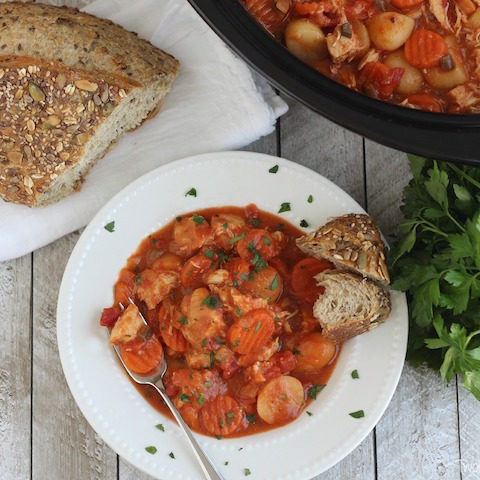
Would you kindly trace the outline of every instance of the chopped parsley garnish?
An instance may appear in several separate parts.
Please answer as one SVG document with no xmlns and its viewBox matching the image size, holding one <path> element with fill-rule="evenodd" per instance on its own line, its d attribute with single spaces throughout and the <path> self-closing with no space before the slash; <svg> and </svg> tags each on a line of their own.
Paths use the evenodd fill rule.
<svg viewBox="0 0 480 480">
<path fill-rule="evenodd" d="M 239 307 L 237 306 L 235 306 L 235 312 L 237 315 L 237 316 L 241 317 L 243 314 Z"/>
<path fill-rule="evenodd" d="M 208 258 L 213 258 L 215 252 L 214 251 L 214 250 L 209 249 L 205 249 L 203 252 L 204 255 Z"/>
<path fill-rule="evenodd" d="M 194 222 L 198 224 L 202 224 L 204 222 L 204 218 L 203 217 L 196 214 L 194 214 L 192 219 L 193 219 Z"/>
<path fill-rule="evenodd" d="M 188 318 L 185 316 L 181 316 L 178 321 L 180 323 L 183 325 L 189 324 L 188 323 Z"/>
<path fill-rule="evenodd" d="M 229 425 L 232 425 L 233 421 L 233 419 L 235 416 L 234 412 L 228 412 L 226 415 L 227 419 L 228 420 L 226 420 Z"/>
<path fill-rule="evenodd" d="M 281 399 L 284 401 L 285 401 L 287 397 L 286 398 L 286 394 L 285 393 L 281 395 Z"/>
<path fill-rule="evenodd" d="M 182 216 L 177 216 L 176 219 L 177 222 L 181 222 L 182 218 Z"/>
<path fill-rule="evenodd" d="M 175 456 L 173 452 L 170 452 L 169 455 L 170 458 L 175 459 Z"/>
<path fill-rule="evenodd" d="M 314 384 L 310 389 L 308 394 L 310 398 L 315 399 L 317 398 L 317 394 L 321 392 L 325 387 L 327 385 L 318 385 Z"/>
<path fill-rule="evenodd" d="M 258 321 L 255 327 L 254 331 L 255 333 L 258 332 L 261 326 L 261 321 Z"/>
<path fill-rule="evenodd" d="M 142 279 L 141 275 L 140 274 L 136 276 L 136 285 L 139 285 L 141 283 Z"/>
<path fill-rule="evenodd" d="M 111 233 L 115 231 L 115 221 L 112 221 L 108 223 L 104 226 L 104 229 Z"/>
<path fill-rule="evenodd" d="M 233 347 L 238 347 L 240 344 L 240 338 L 236 338 L 238 339 L 235 339 L 234 343 L 231 343 L 230 346 Z"/>
<path fill-rule="evenodd" d="M 223 227 L 226 231 L 228 228 L 228 223 L 225 222 L 223 225 Z"/>
<path fill-rule="evenodd" d="M 306 414 L 310 416 L 314 415 L 313 414 L 312 412 L 308 411 L 306 411 Z"/>
<path fill-rule="evenodd" d="M 218 424 L 220 428 L 224 428 L 225 426 L 225 424 L 223 418 L 220 417 L 218 420 Z"/>
<path fill-rule="evenodd" d="M 220 260 L 222 263 L 226 263 L 229 262 L 230 258 L 229 255 L 228 255 L 223 252 L 218 252 L 218 256 Z"/>
<path fill-rule="evenodd" d="M 239 451 L 243 450 L 243 447 L 239 447 L 238 450 Z"/>
<path fill-rule="evenodd" d="M 202 348 L 205 348 L 207 346 L 208 340 L 207 338 L 204 338 L 201 343 Z"/>
<path fill-rule="evenodd" d="M 307 201 L 308 203 L 312 203 L 313 201 L 313 196 L 311 195 L 309 195 Z"/>
<path fill-rule="evenodd" d="M 270 172 L 268 173 L 273 173 L 273 174 L 277 173 L 279 168 L 278 164 L 275 165 L 268 170 Z"/>
<path fill-rule="evenodd" d="M 251 472 L 249 468 L 244 468 L 244 475 L 247 476 L 251 475 Z"/>
<path fill-rule="evenodd" d="M 283 202 L 281 205 L 279 210 L 278 213 L 281 213 L 292 210 L 289 202 Z"/>
<path fill-rule="evenodd" d="M 184 393 L 183 392 L 180 396 L 180 400 L 186 403 L 189 403 L 190 401 L 190 399 L 188 395 Z"/>
<path fill-rule="evenodd" d="M 147 446 L 145 449 L 147 452 L 153 455 L 154 454 L 157 452 L 157 448 L 154 446 Z"/>
<path fill-rule="evenodd" d="M 270 290 L 273 291 L 277 289 L 278 288 L 279 280 L 278 274 L 275 274 L 275 276 L 269 287 Z"/>
<path fill-rule="evenodd" d="M 206 297 L 205 298 L 201 303 L 201 305 L 205 305 L 209 308 L 211 309 L 215 309 L 217 307 L 218 303 L 218 297 L 215 295 L 210 295 Z"/>
<path fill-rule="evenodd" d="M 205 399 L 204 395 L 202 394 L 204 393 L 200 393 L 198 399 L 197 397 L 197 401 L 198 405 L 202 405 L 204 403 Z"/>
<path fill-rule="evenodd" d="M 366 415 L 365 414 L 363 410 L 359 410 L 354 412 L 349 413 L 350 416 L 357 419 L 362 418 Z"/>
<path fill-rule="evenodd" d="M 155 245 L 157 243 L 157 239 L 152 237 L 151 235 L 149 236 L 153 245 Z"/>
<path fill-rule="evenodd" d="M 246 234 L 245 232 L 242 232 L 241 235 L 237 236 L 234 237 L 229 240 L 229 243 L 232 245 L 245 238 Z"/>
<path fill-rule="evenodd" d="M 359 379 L 358 369 L 357 371 L 356 369 L 352 371 L 351 374 L 352 379 Z"/>
<path fill-rule="evenodd" d="M 246 417 L 249 423 L 255 423 L 255 418 L 254 414 L 249 414 L 247 415 L 246 416 Z"/>
<path fill-rule="evenodd" d="M 185 193 L 185 196 L 190 196 L 197 197 L 197 193 L 196 189 L 192 187 L 192 188 Z"/>
<path fill-rule="evenodd" d="M 165 429 L 163 425 L 164 424 L 158 424 L 157 423 L 156 428 L 163 432 L 165 431 Z"/>
<path fill-rule="evenodd" d="M 303 219 L 302 219 L 300 223 L 300 226 L 304 228 L 308 227 L 309 225 L 307 221 Z"/>
<path fill-rule="evenodd" d="M 224 464 L 226 467 L 229 463 L 229 461 L 225 461 Z"/>
<path fill-rule="evenodd" d="M 274 317 L 274 322 L 276 323 L 280 323 L 280 318 L 277 316 Z"/>
<path fill-rule="evenodd" d="M 217 336 L 216 339 L 216 343 L 219 345 L 225 345 L 226 342 L 221 337 Z"/>
<path fill-rule="evenodd" d="M 295 347 L 292 351 L 293 354 L 296 355 L 300 355 L 301 351 L 296 348 Z"/>
<path fill-rule="evenodd" d="M 248 275 L 243 273 L 240 276 L 240 277 L 243 281 L 247 281 L 248 279 Z"/>
<path fill-rule="evenodd" d="M 260 226 L 260 220 L 257 218 L 253 218 L 248 221 L 249 224 L 256 228 L 256 227 Z"/>
<path fill-rule="evenodd" d="M 205 381 L 204 384 L 206 388 L 210 388 L 212 385 L 213 384 L 209 381 Z"/>
<path fill-rule="evenodd" d="M 251 261 L 252 265 L 256 266 L 255 267 L 255 270 L 257 273 L 267 268 L 267 264 L 263 259 L 260 253 L 261 252 L 255 251 L 254 255 Z"/>
<path fill-rule="evenodd" d="M 223 436 L 219 435 L 215 435 L 215 437 L 218 441 L 219 440 L 223 439 Z"/>
<path fill-rule="evenodd" d="M 264 236 L 263 239 L 264 244 L 268 246 L 272 245 L 271 244 L 271 240 L 268 237 Z"/>
</svg>

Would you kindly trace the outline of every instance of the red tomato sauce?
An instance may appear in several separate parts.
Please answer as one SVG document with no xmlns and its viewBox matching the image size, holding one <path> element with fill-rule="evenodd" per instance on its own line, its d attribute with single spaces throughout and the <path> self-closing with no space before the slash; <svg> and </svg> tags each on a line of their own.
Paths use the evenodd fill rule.
<svg viewBox="0 0 480 480">
<path fill-rule="evenodd" d="M 303 232 L 282 218 L 250 205 L 244 208 L 236 207 L 210 208 L 182 215 L 142 241 L 136 252 L 129 258 L 114 287 L 115 308 L 105 310 L 102 324 L 111 327 L 116 305 L 132 298 L 163 347 L 168 367 L 164 380 L 167 392 L 190 427 L 201 433 L 218 437 L 254 434 L 289 423 L 300 415 L 328 381 L 335 367 L 342 348 L 321 337 L 321 329 L 312 312 L 314 300 L 322 293 L 311 276 L 333 266 L 327 262 L 311 259 L 297 248 L 295 241 Z M 134 385 L 153 407 L 163 414 L 172 416 L 154 388 Z M 142 348 L 141 353 L 148 356 L 152 349 Z M 136 366 L 142 358 L 137 356 L 133 359 Z M 125 345 L 139 343 L 138 337 Z M 148 366 L 153 359 L 143 357 Z"/>
</svg>

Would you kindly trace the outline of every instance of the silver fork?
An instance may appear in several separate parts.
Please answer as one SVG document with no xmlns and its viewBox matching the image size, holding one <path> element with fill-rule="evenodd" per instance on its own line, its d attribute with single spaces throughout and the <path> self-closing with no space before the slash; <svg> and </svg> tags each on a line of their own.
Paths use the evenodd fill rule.
<svg viewBox="0 0 480 480">
<path fill-rule="evenodd" d="M 150 385 L 156 389 L 163 399 L 170 410 L 186 436 L 204 473 L 207 480 L 225 480 L 218 472 L 198 443 L 189 427 L 184 421 L 173 403 L 167 394 L 162 380 L 167 368 L 167 363 L 162 349 L 162 359 L 156 370 L 152 373 L 148 375 L 140 375 L 135 373 L 128 368 L 124 362 L 118 346 L 112 345 L 123 366 L 131 378 L 136 382 L 143 385 Z M 150 330 L 149 326 L 141 313 L 139 313 L 146 327 Z M 129 298 L 129 303 L 134 304 L 133 300 Z M 124 309 L 123 305 L 119 304 L 122 309 Z"/>
</svg>

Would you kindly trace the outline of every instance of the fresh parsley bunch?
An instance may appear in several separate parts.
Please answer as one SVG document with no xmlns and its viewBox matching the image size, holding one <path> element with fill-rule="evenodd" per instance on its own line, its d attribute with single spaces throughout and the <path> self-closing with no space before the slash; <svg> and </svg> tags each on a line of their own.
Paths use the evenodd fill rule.
<svg viewBox="0 0 480 480">
<path fill-rule="evenodd" d="M 463 385 L 480 401 L 480 168 L 452 164 L 409 155 L 413 178 L 405 189 L 402 210 L 405 220 L 400 226 L 398 238 L 389 254 L 389 265 L 393 280 L 393 288 L 407 292 L 410 317 L 409 358 L 414 364 L 427 363 L 432 367 L 439 369 L 442 377 L 449 382 L 455 374 L 463 375 Z"/>
</svg>

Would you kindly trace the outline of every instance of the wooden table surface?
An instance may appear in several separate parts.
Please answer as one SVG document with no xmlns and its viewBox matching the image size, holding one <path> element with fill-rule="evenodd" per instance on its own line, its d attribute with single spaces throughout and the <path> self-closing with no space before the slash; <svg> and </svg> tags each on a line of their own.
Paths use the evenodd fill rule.
<svg viewBox="0 0 480 480">
<path fill-rule="evenodd" d="M 80 233 L 76 232 L 22 258 L 0 264 L 0 480 L 33 480 L 145 480 L 150 478 L 117 456 L 90 427 L 78 409 L 66 384 L 59 358 L 56 339 L 56 308 L 58 291 L 65 265 Z M 447 387 L 436 373 L 426 369 L 414 369 L 406 364 L 397 389 L 385 414 L 370 435 L 345 459 L 314 480 L 434 480 L 480 480 L 480 403 L 460 386 L 460 380 L 455 379 Z M 276 131 L 245 149 L 282 156 L 311 168 L 333 181 L 364 206 L 389 238 L 400 220 L 399 206 L 403 187 L 409 180 L 409 170 L 405 154 L 383 147 L 333 124 L 293 101 L 287 99 L 290 111 L 278 121 Z"/>
</svg>

